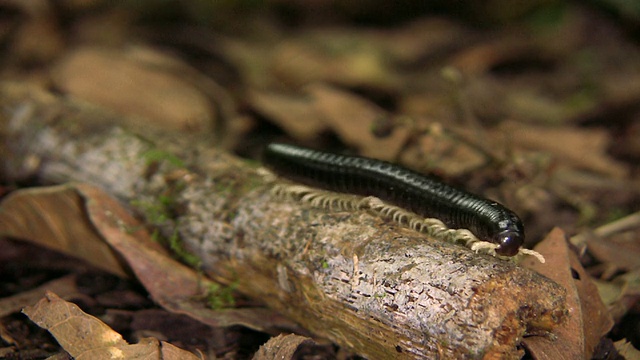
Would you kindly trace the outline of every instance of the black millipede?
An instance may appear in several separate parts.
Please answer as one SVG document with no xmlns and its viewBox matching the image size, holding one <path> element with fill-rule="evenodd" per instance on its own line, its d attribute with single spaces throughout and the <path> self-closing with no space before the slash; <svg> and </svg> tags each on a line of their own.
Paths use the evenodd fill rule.
<svg viewBox="0 0 640 360">
<path fill-rule="evenodd" d="M 481 240 L 497 244 L 496 253 L 502 256 L 515 256 L 524 242 L 524 228 L 521 220 L 515 213 L 499 203 L 453 187 L 435 179 L 397 165 L 383 161 L 363 157 L 334 154 L 282 143 L 272 143 L 267 146 L 263 155 L 264 164 L 280 175 L 304 184 L 332 191 L 367 196 L 374 196 L 382 200 L 413 212 L 423 217 L 437 218 L 450 228 L 457 229 L 468 229 Z"/>
</svg>

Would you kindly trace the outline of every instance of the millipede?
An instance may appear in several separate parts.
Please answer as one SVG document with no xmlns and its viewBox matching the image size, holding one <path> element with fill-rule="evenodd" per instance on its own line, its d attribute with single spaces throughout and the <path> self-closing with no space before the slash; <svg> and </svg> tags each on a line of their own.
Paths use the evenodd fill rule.
<svg viewBox="0 0 640 360">
<path fill-rule="evenodd" d="M 320 151 L 283 143 L 271 143 L 266 148 L 263 155 L 263 163 L 277 174 L 303 184 L 335 192 L 365 196 L 372 196 L 426 218 L 437 218 L 450 229 L 468 229 L 480 240 L 495 244 L 495 252 L 501 256 L 511 257 L 526 249 L 521 249 L 525 236 L 523 223 L 515 213 L 499 203 L 446 184 L 436 179 L 388 162 L 357 156 L 350 156 Z"/>
</svg>

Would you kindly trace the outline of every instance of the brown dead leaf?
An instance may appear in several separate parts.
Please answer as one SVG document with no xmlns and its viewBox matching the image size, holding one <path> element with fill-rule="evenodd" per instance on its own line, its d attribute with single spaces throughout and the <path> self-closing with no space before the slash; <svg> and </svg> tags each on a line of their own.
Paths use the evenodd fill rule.
<svg viewBox="0 0 640 360">
<path fill-rule="evenodd" d="M 486 157 L 470 142 L 455 135 L 451 127 L 445 127 L 442 123 L 434 122 L 427 125 L 428 127 L 420 137 L 415 141 L 416 146 L 412 146 L 402 152 L 401 162 L 417 168 L 427 168 L 432 171 L 452 177 L 465 173 L 473 169 L 477 169 L 487 161 Z"/>
<path fill-rule="evenodd" d="M 499 127 L 502 133 L 499 138 L 506 139 L 511 143 L 523 148 L 546 152 L 566 162 L 570 165 L 617 178 L 623 178 L 627 176 L 628 171 L 626 166 L 607 155 L 607 150 L 609 146 L 609 136 L 605 130 L 595 129 L 580 129 L 568 126 L 558 127 L 542 127 L 509 121 L 502 123 Z"/>
<path fill-rule="evenodd" d="M 599 262 L 612 269 L 612 273 L 619 269 L 628 270 L 636 269 L 640 268 L 640 212 L 636 212 L 601 226 L 593 230 L 583 232 L 574 236 L 570 239 L 571 243 L 579 247 L 586 245 L 589 251 Z M 610 276 L 602 276 L 606 279 Z"/>
<path fill-rule="evenodd" d="M 307 352 L 314 354 L 314 358 L 318 358 L 322 359 L 327 358 L 333 358 L 333 354 L 330 348 L 320 346 L 310 338 L 305 337 L 293 334 L 285 335 L 281 335 L 271 338 L 268 342 L 261 346 L 252 359 L 257 360 L 295 359 L 300 359 L 305 352 Z M 320 357 L 322 352 L 324 352 L 326 356 L 324 357 Z"/>
<path fill-rule="evenodd" d="M 143 339 L 137 344 L 128 344 L 121 335 L 114 331 L 101 321 L 94 317 L 85 313 L 75 304 L 65 301 L 51 292 L 47 292 L 46 296 L 33 306 L 26 307 L 23 311 L 34 323 L 50 332 L 58 342 L 70 355 L 79 360 L 88 359 L 185 359 L 199 359 L 195 355 L 187 351 L 180 350 L 169 344 L 150 338 Z"/>
<path fill-rule="evenodd" d="M 61 186 L 44 187 L 18 190 L 8 195 L 0 204 L 0 234 L 6 236 L 27 240 L 37 244 L 84 260 L 101 269 L 125 278 L 128 274 L 116 254 L 102 239 L 93 226 L 87 219 L 84 209 L 83 200 L 78 194 L 73 185 L 59 185 Z"/>
<path fill-rule="evenodd" d="M 249 100 L 256 111 L 267 117 L 273 122 L 283 128 L 287 134 L 296 139 L 303 142 L 312 140 L 318 137 L 327 127 L 322 118 L 314 108 L 313 103 L 308 97 L 281 94 L 270 92 L 253 90 L 249 92 Z"/>
<path fill-rule="evenodd" d="M 589 251 L 596 259 L 605 264 L 610 265 L 616 269 L 629 270 L 640 268 L 640 242 L 636 241 L 625 241 L 623 236 L 612 236 L 611 238 L 603 239 L 594 237 L 587 239 L 586 243 Z"/>
<path fill-rule="evenodd" d="M 375 136 L 373 131 L 378 120 L 391 116 L 376 105 L 351 93 L 325 85 L 315 84 L 306 88 L 315 101 L 315 110 L 322 115 L 328 125 L 345 143 L 358 149 L 361 155 L 384 160 L 392 160 L 396 158 L 400 150 L 409 136 L 408 130 L 404 127 L 396 127 L 390 135 L 382 138 Z"/>
<path fill-rule="evenodd" d="M 534 248 L 546 258 L 546 264 L 541 264 L 531 259 L 526 259 L 522 264 L 554 280 L 567 289 L 567 308 L 569 312 L 566 322 L 554 330 L 555 342 L 547 337 L 537 336 L 526 338 L 523 342 L 536 359 L 581 359 L 590 358 L 602 337 L 612 328 L 613 322 L 611 316 L 601 300 L 597 288 L 581 265 L 577 257 L 568 247 L 568 243 L 562 230 L 555 228 L 550 232 L 546 238 Z"/>
<path fill-rule="evenodd" d="M 156 61 L 150 62 L 127 56 L 126 52 L 89 47 L 78 49 L 65 57 L 54 70 L 54 80 L 57 86 L 64 91 L 84 100 L 107 107 L 133 118 L 144 124 L 153 121 L 155 126 L 171 131 L 201 132 L 209 131 L 213 122 L 212 105 L 200 91 L 183 79 L 158 65 L 169 61 Z M 163 57 L 157 53 L 153 59 Z"/>
</svg>

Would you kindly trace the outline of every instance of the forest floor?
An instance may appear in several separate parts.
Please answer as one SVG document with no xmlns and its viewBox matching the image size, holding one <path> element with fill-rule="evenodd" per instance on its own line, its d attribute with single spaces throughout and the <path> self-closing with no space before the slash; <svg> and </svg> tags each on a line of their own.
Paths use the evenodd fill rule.
<svg viewBox="0 0 640 360">
<path fill-rule="evenodd" d="M 483 7 L 468 1 L 417 6 L 412 3 L 314 1 L 301 6 L 295 1 L 255 2 L 133 2 L 116 5 L 105 1 L 40 1 L 0 3 L 0 41 L 3 47 L 0 82 L 48 92 L 57 98 L 89 104 L 127 120 L 132 128 L 150 128 L 184 138 L 205 139 L 217 148 L 257 162 L 266 143 L 284 141 L 318 149 L 398 163 L 502 203 L 520 215 L 527 229 L 526 248 L 533 248 L 555 228 L 563 229 L 576 262 L 565 260 L 546 264 L 550 267 L 565 267 L 584 275 L 579 286 L 567 290 L 582 312 L 555 336 L 566 339 L 566 358 L 640 358 L 640 41 L 640 7 L 614 8 L 614 2 L 531 1 L 522 6 L 499 0 Z M 141 345 L 126 356 L 164 350 L 165 358 L 266 359 L 275 357 L 262 347 L 271 338 L 274 346 L 291 347 L 288 357 L 304 359 L 358 359 L 359 354 L 301 330 L 303 336 L 284 339 L 265 329 L 296 328 L 281 316 L 265 317 L 246 327 L 245 312 L 227 313 L 226 326 L 215 326 L 153 300 L 153 290 L 116 265 L 94 266 L 99 260 L 68 256 L 75 242 L 55 252 L 46 242 L 57 235 L 89 236 L 60 230 L 75 221 L 86 222 L 83 214 L 54 213 L 60 197 L 45 199 L 30 191 L 50 186 L 56 181 L 35 177 L 24 179 L 4 165 L 0 178 L 0 358 L 25 359 L 101 358 L 104 337 Z M 213 312 L 259 305 L 259 301 L 240 294 L 232 285 L 211 286 L 207 298 Z M 82 342 L 72 337 L 65 324 L 93 329 Z M 544 359 L 550 349 L 524 346 L 524 357 Z M 12 232 L 8 224 L 21 221 L 36 224 L 27 232 Z M 173 247 L 182 263 L 190 264 L 189 253 Z M 35 205 L 25 214 L 11 198 Z M 15 115 L 2 111 L 3 130 Z M 42 314 L 74 315 L 55 322 Z M 1 163 L 11 163 L 10 152 L 2 148 Z"/>
</svg>

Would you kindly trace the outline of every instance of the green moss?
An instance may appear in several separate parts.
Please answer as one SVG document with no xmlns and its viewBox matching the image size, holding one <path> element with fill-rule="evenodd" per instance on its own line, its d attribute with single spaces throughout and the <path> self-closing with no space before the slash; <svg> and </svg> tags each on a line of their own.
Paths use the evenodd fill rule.
<svg viewBox="0 0 640 360">
<path fill-rule="evenodd" d="M 130 202 L 131 205 L 143 213 L 145 217 L 150 223 L 155 224 L 161 224 L 165 222 L 170 219 L 169 208 L 167 205 L 170 199 L 163 199 L 163 196 L 160 196 L 157 201 L 135 200 L 135 199 Z"/>
<path fill-rule="evenodd" d="M 143 214 L 147 221 L 155 225 L 163 224 L 173 218 L 172 213 L 176 206 L 177 201 L 174 194 L 178 193 L 186 186 L 182 182 L 174 184 L 173 188 L 166 190 L 169 195 L 163 194 L 158 196 L 150 200 L 143 200 L 137 199 L 131 200 L 130 204 Z"/>
<path fill-rule="evenodd" d="M 144 160 L 145 158 L 146 163 L 149 164 L 156 162 L 161 162 L 165 161 L 174 166 L 174 167 L 185 168 L 185 163 L 181 159 L 174 155 L 166 151 L 154 148 L 153 148 L 141 154 Z"/>
<path fill-rule="evenodd" d="M 237 288 L 239 283 L 237 280 L 227 286 L 225 286 L 215 283 L 210 285 L 207 291 L 207 301 L 210 308 L 216 310 L 233 307 L 235 306 L 235 298 L 233 297 L 233 293 Z"/>
<path fill-rule="evenodd" d="M 131 201 L 131 205 L 143 212 L 148 222 L 157 226 L 168 224 L 166 223 L 172 220 L 170 208 L 175 204 L 175 198 L 167 196 L 160 196 L 154 201 L 135 200 Z M 201 264 L 201 260 L 197 257 L 186 250 L 178 233 L 177 228 L 174 228 L 172 235 L 168 238 L 164 238 L 157 227 L 151 235 L 152 240 L 168 246 L 176 257 L 183 262 L 195 268 L 199 268 Z"/>
<path fill-rule="evenodd" d="M 201 268 L 202 261 L 198 257 L 194 255 L 189 252 L 184 248 L 183 243 L 178 233 L 177 229 L 175 229 L 171 236 L 168 240 L 168 244 L 170 248 L 177 257 L 185 263 L 189 265 L 194 268 Z"/>
</svg>

